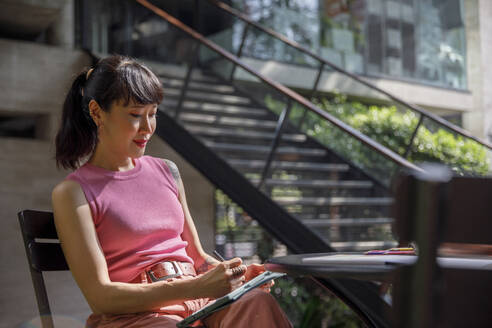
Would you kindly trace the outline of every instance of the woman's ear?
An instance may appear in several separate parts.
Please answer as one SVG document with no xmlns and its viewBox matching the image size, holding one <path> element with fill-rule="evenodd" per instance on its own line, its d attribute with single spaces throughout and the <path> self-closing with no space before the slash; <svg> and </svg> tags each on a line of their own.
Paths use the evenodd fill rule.
<svg viewBox="0 0 492 328">
<path fill-rule="evenodd" d="M 96 125 L 98 127 L 102 126 L 102 109 L 97 102 L 93 99 L 91 99 L 88 105 L 89 111 L 89 113 L 92 119 Z"/>
</svg>

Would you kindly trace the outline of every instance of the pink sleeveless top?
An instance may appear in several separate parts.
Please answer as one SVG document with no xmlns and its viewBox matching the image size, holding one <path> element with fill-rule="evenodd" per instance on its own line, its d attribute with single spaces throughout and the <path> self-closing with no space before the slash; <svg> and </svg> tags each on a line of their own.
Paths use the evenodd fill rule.
<svg viewBox="0 0 492 328">
<path fill-rule="evenodd" d="M 186 253 L 187 242 L 182 240 L 181 236 L 184 224 L 184 213 L 178 198 L 178 190 L 173 177 L 168 167 L 163 160 L 147 156 L 135 158 L 135 168 L 122 172 L 106 170 L 87 163 L 66 177 L 79 183 L 89 204 L 98 238 L 106 259 L 111 281 L 128 282 L 135 278 L 143 269 L 157 262 L 168 260 L 176 260 L 194 263 L 192 259 Z"/>
</svg>

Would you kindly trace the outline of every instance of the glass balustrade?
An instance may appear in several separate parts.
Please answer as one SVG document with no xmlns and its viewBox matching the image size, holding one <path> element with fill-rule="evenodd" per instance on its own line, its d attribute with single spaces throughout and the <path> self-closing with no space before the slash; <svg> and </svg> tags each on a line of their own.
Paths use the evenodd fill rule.
<svg viewBox="0 0 492 328">
<path fill-rule="evenodd" d="M 466 45 L 463 0 L 357 0 L 353 1 L 327 0 L 292 1 L 234 0 L 232 5 L 261 25 L 270 28 L 283 34 L 336 65 L 355 74 L 396 78 L 455 89 L 466 89 Z M 273 41 L 261 34 L 257 39 L 257 43 L 262 45 L 257 50 L 247 52 L 247 55 L 264 59 L 281 60 L 294 63 L 289 56 L 282 55 L 278 59 L 275 53 L 263 49 L 281 49 Z M 282 49 L 284 53 L 288 53 L 289 49 Z"/>
</svg>

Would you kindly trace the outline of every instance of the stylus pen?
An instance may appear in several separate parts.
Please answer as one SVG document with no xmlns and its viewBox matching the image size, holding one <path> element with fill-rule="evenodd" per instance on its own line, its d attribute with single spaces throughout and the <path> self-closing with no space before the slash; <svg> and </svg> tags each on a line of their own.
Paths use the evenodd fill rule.
<svg viewBox="0 0 492 328">
<path fill-rule="evenodd" d="M 226 260 L 219 254 L 221 253 L 218 253 L 215 249 L 213 252 L 214 256 L 220 261 L 223 262 Z"/>
</svg>

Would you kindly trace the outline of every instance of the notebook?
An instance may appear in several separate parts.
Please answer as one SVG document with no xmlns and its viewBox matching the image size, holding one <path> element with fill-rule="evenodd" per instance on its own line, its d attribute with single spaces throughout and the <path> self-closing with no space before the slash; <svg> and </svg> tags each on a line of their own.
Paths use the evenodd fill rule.
<svg viewBox="0 0 492 328">
<path fill-rule="evenodd" d="M 266 271 L 264 272 L 228 294 L 218 299 L 213 303 L 195 312 L 177 324 L 177 328 L 182 328 L 187 327 L 194 322 L 207 316 L 231 304 L 236 301 L 245 294 L 253 289 L 266 283 L 273 279 L 284 276 L 286 273 L 281 273 Z"/>
</svg>

